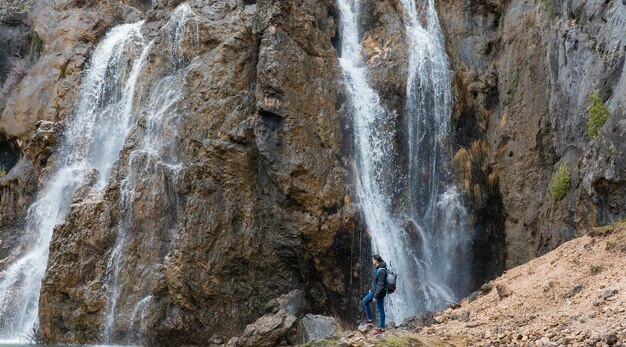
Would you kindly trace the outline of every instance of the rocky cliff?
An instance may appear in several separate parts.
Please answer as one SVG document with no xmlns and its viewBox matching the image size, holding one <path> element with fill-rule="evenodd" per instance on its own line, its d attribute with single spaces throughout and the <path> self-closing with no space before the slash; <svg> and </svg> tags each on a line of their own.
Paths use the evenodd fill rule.
<svg viewBox="0 0 626 347">
<path fill-rule="evenodd" d="M 622 219 L 626 215 L 623 183 L 626 163 L 623 158 L 626 89 L 625 53 L 626 6 L 623 1 L 440 1 L 440 14 L 449 40 L 448 47 L 456 77 L 454 84 L 457 97 L 455 117 L 459 150 L 455 159 L 467 190 L 475 208 L 477 221 L 489 224 L 502 219 L 501 229 L 486 228 L 491 234 L 504 230 L 507 268 L 521 264 L 579 235 L 575 232 L 589 226 L 608 224 Z M 594 107 L 610 114 L 607 121 L 591 126 L 588 120 L 598 113 Z M 559 175 L 560 166 L 565 166 L 569 173 Z M 558 181 L 562 182 L 560 194 L 549 194 L 557 191 Z"/>
<path fill-rule="evenodd" d="M 144 114 L 130 133 L 105 190 L 76 196 L 65 220 L 54 229 L 47 272 L 41 289 L 40 310 L 41 330 L 47 342 L 101 342 L 108 321 L 111 341 L 138 341 L 148 336 L 181 336 L 186 344 L 219 341 L 242 333 L 246 325 L 277 309 L 276 298 L 297 288 L 302 291 L 292 315 L 308 312 L 336 315 L 349 323 L 358 315 L 354 298 L 362 292 L 360 276 L 370 248 L 354 194 L 350 123 L 345 114 L 346 99 L 338 63 L 338 9 L 334 1 L 244 0 L 187 1 L 193 14 L 172 66 L 171 28 L 167 25 L 182 0 L 79 1 L 61 0 L 53 2 L 9 2 L 0 17 L 0 77 L 0 162 L 7 172 L 0 177 L 0 259 L 5 259 L 19 238 L 25 212 L 36 191 L 59 158 L 53 154 L 68 117 L 76 107 L 81 78 L 95 46 L 114 25 L 146 20 L 140 32 L 152 42 L 136 103 Z M 474 287 L 508 268 L 529 260 L 576 236 L 583 227 L 606 224 L 624 217 L 624 139 L 625 57 L 626 5 L 621 1 L 546 0 L 542 1 L 440 0 L 438 6 L 454 74 L 455 96 L 453 166 L 470 207 L 475 233 L 472 249 Z M 363 12 L 363 45 L 373 84 L 390 109 L 403 110 L 407 56 L 401 5 L 397 0 L 368 2 Z M 176 79 L 181 98 L 171 105 L 178 116 L 164 126 L 170 142 L 167 155 L 180 169 L 168 170 L 153 166 L 139 149 L 149 138 L 150 120 L 145 115 L 166 91 L 161 83 L 165 77 Z M 588 121 L 596 109 L 609 110 L 609 120 L 590 131 Z M 118 280 L 112 281 L 111 263 L 119 246 L 124 250 Z M 184 340 L 187 332 L 211 332 L 200 341 Z M 565 193 L 549 194 L 558 182 Z M 110 287 L 116 282 L 119 291 L 112 296 Z M 567 166 L 568 175 L 559 174 L 561 166 Z"/>
<path fill-rule="evenodd" d="M 129 173 L 134 145 L 147 137 L 139 128 L 131 134 L 108 187 L 102 192 L 76 198 L 65 221 L 56 228 L 50 248 L 49 267 L 41 289 L 40 312 L 42 334 L 47 341 L 83 342 L 101 340 L 108 309 L 107 290 L 108 266 L 122 222 L 130 222 L 121 275 L 117 317 L 112 328 L 112 339 L 118 341 L 140 338 L 132 334 L 146 329 L 169 334 L 178 327 L 170 322 L 181 320 L 224 337 L 233 336 L 272 307 L 271 300 L 298 287 L 306 290 L 299 310 L 334 313 L 348 319 L 357 315 L 349 301 L 359 290 L 359 257 L 368 247 L 363 243 L 357 210 L 352 206 L 344 182 L 346 174 L 342 161 L 342 120 L 336 108 L 340 72 L 331 42 L 336 32 L 335 5 L 330 1 L 291 2 L 189 1 L 198 38 L 181 44 L 187 66 L 181 75 L 184 100 L 179 107 L 181 118 L 173 135 L 180 152 L 177 157 L 184 169 L 176 174 L 141 172 L 130 219 L 120 221 L 122 181 Z M 159 2 L 147 7 L 138 2 L 70 2 L 38 3 L 30 12 L 29 18 L 42 43 L 41 56 L 12 90 L 0 122 L 9 140 L 22 142 L 23 161 L 36 162 L 34 172 L 42 181 L 49 164 L 42 148 L 31 150 L 44 126 L 59 130 L 76 102 L 76 92 L 88 55 L 103 34 L 116 23 L 146 19 L 143 35 L 154 40 L 147 73 L 142 74 L 143 97 L 150 98 L 151 88 L 163 73 L 166 58 L 157 52 L 168 51 L 166 23 L 180 1 Z"/>
</svg>

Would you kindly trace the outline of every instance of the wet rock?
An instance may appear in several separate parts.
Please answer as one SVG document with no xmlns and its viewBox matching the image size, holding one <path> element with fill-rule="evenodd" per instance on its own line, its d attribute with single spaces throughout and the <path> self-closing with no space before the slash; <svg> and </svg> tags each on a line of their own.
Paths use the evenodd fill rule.
<svg viewBox="0 0 626 347">
<path fill-rule="evenodd" d="M 333 338 L 337 336 L 337 322 L 335 318 L 318 315 L 306 314 L 300 321 L 298 325 L 297 338 L 298 343 L 303 344 L 324 339 Z"/>
</svg>

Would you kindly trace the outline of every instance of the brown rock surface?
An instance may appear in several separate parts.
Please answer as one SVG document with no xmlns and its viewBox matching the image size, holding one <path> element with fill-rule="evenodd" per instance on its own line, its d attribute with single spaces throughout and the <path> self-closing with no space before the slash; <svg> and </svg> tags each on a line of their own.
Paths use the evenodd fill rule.
<svg viewBox="0 0 626 347">
<path fill-rule="evenodd" d="M 78 343 L 101 340 L 107 307 L 107 268 L 121 225 L 127 229 L 119 305 L 113 331 L 115 341 L 139 341 L 151 332 L 186 334 L 169 322 L 178 317 L 191 317 L 194 325 L 221 334 L 211 339 L 224 342 L 267 314 L 267 303 L 294 289 L 303 289 L 305 309 L 351 320 L 355 317 L 361 259 L 370 250 L 359 223 L 358 207 L 350 203 L 349 138 L 341 112 L 344 100 L 337 58 L 337 9 L 334 0 L 188 1 L 197 17 L 197 38 L 182 43 L 178 66 L 168 65 L 168 33 L 163 27 L 180 0 L 147 1 L 60 1 L 39 1 L 25 13 L 0 19 L 0 64 L 0 155 L 15 153 L 19 159 L 0 183 L 0 265 L 19 235 L 20 225 L 36 186 L 59 159 L 52 155 L 65 120 L 74 109 L 81 73 L 94 46 L 114 24 L 145 19 L 143 34 L 155 43 L 140 83 L 146 86 L 137 97 L 138 107 L 145 107 L 161 78 L 177 70 L 184 101 L 177 104 L 180 120 L 169 125 L 180 172 L 136 170 L 129 158 L 145 137 L 145 119 L 141 117 L 126 144 L 106 191 L 89 195 L 78 194 L 65 222 L 56 227 L 50 250 L 49 267 L 42 288 L 40 316 L 46 340 Z M 546 1 L 440 0 L 439 7 L 455 77 L 455 163 L 473 209 L 472 222 L 478 231 L 473 248 L 474 279 L 492 276 L 549 251 L 578 235 L 583 226 L 606 224 L 624 217 L 625 178 L 624 63 L 625 5 L 618 1 Z M 368 1 L 363 11 L 363 45 L 371 80 L 388 108 L 399 110 L 398 121 L 402 120 L 407 55 L 399 0 Z M 586 135 L 587 94 L 596 90 L 613 114 L 594 139 Z M 557 168 L 565 162 L 572 168 L 571 189 L 562 201 L 554 202 L 547 191 Z M 121 193 L 124 180 L 137 171 L 137 184 L 130 209 L 124 208 Z M 458 330 L 483 326 L 463 313 Z M 512 292 L 501 297 L 504 304 L 524 293 L 511 284 Z M 484 331 L 495 338 L 507 331 Z M 497 297 L 497 287 L 483 298 Z"/>
<path fill-rule="evenodd" d="M 144 334 L 158 333 L 164 345 L 168 336 L 192 335 L 171 322 L 186 316 L 192 326 L 217 333 L 215 339 L 226 341 L 232 336 L 241 334 L 247 326 L 263 316 L 267 302 L 294 289 L 303 288 L 305 308 L 347 318 L 355 315 L 351 300 L 359 289 L 359 273 L 361 238 L 356 208 L 347 200 L 341 154 L 342 123 L 334 102 L 339 88 L 337 60 L 331 41 L 336 32 L 333 1 L 278 2 L 261 0 L 252 5 L 231 1 L 209 4 L 192 0 L 189 4 L 196 15 L 199 41 L 184 40 L 180 48 L 185 58 L 177 68 L 184 101 L 177 106 L 180 116 L 173 140 L 181 170 L 175 174 L 164 171 L 135 171 L 128 160 L 145 135 L 140 127 L 133 131 L 105 194 L 93 194 L 75 201 L 65 222 L 56 228 L 50 249 L 49 267 L 42 288 L 40 311 L 42 330 L 47 341 L 80 342 L 101 340 L 107 312 L 107 263 L 121 229 L 126 230 L 119 296 L 112 332 L 113 341 L 140 341 Z M 156 53 L 168 49 L 164 26 L 177 3 L 156 5 L 148 14 L 143 35 L 157 39 L 140 82 L 145 86 L 140 107 L 146 106 L 153 86 L 168 70 L 167 56 Z M 121 209 L 120 189 L 132 172 L 137 180 L 130 209 Z M 289 328 L 286 319 L 291 316 L 278 319 Z"/>
<path fill-rule="evenodd" d="M 609 224 L 626 217 L 624 203 L 624 176 L 626 161 L 618 153 L 622 152 L 626 76 L 624 68 L 626 53 L 623 34 L 626 29 L 626 5 L 619 1 L 597 2 L 578 0 L 565 2 L 547 1 L 446 1 L 438 3 L 455 75 L 456 107 L 455 116 L 457 138 L 461 147 L 457 156 L 467 194 L 472 200 L 478 221 L 487 231 L 486 235 L 496 235 L 504 231 L 506 246 L 501 242 L 486 242 L 485 249 L 496 247 L 491 266 L 487 256 L 480 267 L 484 269 L 493 266 L 501 268 L 505 265 L 498 249 L 506 248 L 506 267 L 516 266 L 550 250 L 577 235 L 577 231 L 589 226 Z M 590 138 L 586 130 L 588 95 L 593 92 L 598 93 L 612 115 L 595 138 Z M 571 188 L 563 200 L 555 202 L 547 191 L 561 163 L 569 165 L 571 173 Z"/>
</svg>

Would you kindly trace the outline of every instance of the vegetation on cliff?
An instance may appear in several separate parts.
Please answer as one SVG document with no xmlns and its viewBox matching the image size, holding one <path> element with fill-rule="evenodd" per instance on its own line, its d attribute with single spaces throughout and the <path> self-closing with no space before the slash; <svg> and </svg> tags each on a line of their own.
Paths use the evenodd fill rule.
<svg viewBox="0 0 626 347">
<path fill-rule="evenodd" d="M 567 194 L 570 188 L 571 184 L 571 180 L 570 167 L 566 164 L 562 164 L 557 171 L 554 179 L 549 189 L 551 197 L 557 202 L 563 199 Z"/>
<path fill-rule="evenodd" d="M 593 138 L 598 135 L 600 129 L 608 119 L 610 116 L 610 112 L 607 107 L 603 102 L 599 94 L 594 92 L 588 95 L 589 106 L 587 110 L 589 117 L 587 124 L 588 135 Z"/>
</svg>

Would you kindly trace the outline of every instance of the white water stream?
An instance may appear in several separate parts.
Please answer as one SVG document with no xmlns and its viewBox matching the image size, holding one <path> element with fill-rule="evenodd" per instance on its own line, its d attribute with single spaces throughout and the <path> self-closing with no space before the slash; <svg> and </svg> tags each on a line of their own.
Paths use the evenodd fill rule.
<svg viewBox="0 0 626 347">
<path fill-rule="evenodd" d="M 140 30 L 142 22 L 132 24 L 125 24 L 112 29 L 95 50 L 85 74 L 80 92 L 78 107 L 68 120 L 62 143 L 54 155 L 57 163 L 46 179 L 40 190 L 36 201 L 28 210 L 27 223 L 19 248 L 12 254 L 9 265 L 0 275 L 0 338 L 10 340 L 22 339 L 38 321 L 38 305 L 41 282 L 46 270 L 49 246 L 54 226 L 63 221 L 77 189 L 83 187 L 95 174 L 98 179 L 89 190 L 100 190 L 106 185 L 113 165 L 118 159 L 119 152 L 133 123 L 132 107 L 138 77 L 145 61 L 145 52 L 141 52 L 143 40 Z"/>
<path fill-rule="evenodd" d="M 342 45 L 340 63 L 344 73 L 344 82 L 349 95 L 350 113 L 353 120 L 358 195 L 371 239 L 373 252 L 379 253 L 400 276 L 397 293 L 390 296 L 386 303 L 390 320 L 396 323 L 425 309 L 434 310 L 443 307 L 447 301 L 456 301 L 458 291 L 464 290 L 455 276 L 467 276 L 465 268 L 459 266 L 471 237 L 465 225 L 465 212 L 456 189 L 451 183 L 445 165 L 449 159 L 446 144 L 450 131 L 452 97 L 450 76 L 443 38 L 433 1 L 402 0 L 406 36 L 409 59 L 406 97 L 404 110 L 389 110 L 381 103 L 380 95 L 370 86 L 367 67 L 362 56 L 360 19 L 363 0 L 338 0 L 341 17 L 341 41 Z M 406 127 L 406 140 L 398 145 L 401 127 Z M 404 111 L 406 122 L 400 123 L 397 116 L 400 111 Z M 399 151 L 405 151 L 406 162 L 401 162 Z M 418 13 L 417 4 L 422 6 L 424 13 Z M 423 15 L 424 25 L 420 19 Z"/>
</svg>

